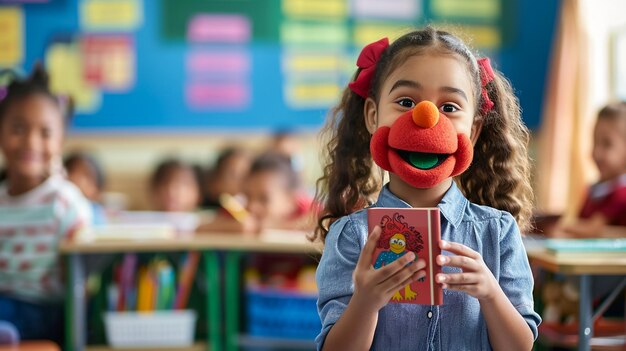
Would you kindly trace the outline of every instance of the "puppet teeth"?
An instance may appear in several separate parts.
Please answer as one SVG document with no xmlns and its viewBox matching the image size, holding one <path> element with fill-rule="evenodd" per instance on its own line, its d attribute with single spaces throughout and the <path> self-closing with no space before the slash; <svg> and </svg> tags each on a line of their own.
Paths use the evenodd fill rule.
<svg viewBox="0 0 626 351">
<path fill-rule="evenodd" d="M 414 167 L 421 170 L 428 170 L 436 167 L 445 161 L 449 155 L 448 154 L 444 154 L 426 153 L 410 151 L 402 150 L 397 150 L 398 153 L 403 160 Z"/>
</svg>

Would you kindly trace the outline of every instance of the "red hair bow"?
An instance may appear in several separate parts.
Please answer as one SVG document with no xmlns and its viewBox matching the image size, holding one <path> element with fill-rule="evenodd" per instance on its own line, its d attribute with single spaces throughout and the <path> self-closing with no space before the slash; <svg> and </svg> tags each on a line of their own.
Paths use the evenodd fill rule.
<svg viewBox="0 0 626 351">
<path fill-rule="evenodd" d="M 490 99 L 486 89 L 486 85 L 495 79 L 495 75 L 490 63 L 490 59 L 486 57 L 477 60 L 479 68 L 481 80 L 482 89 L 481 94 L 484 100 L 481 106 L 481 114 L 483 115 L 490 111 L 494 107 L 494 103 Z"/>
<path fill-rule="evenodd" d="M 357 66 L 362 69 L 355 80 L 349 84 L 349 88 L 355 93 L 364 98 L 367 98 L 370 89 L 371 81 L 375 71 L 377 63 L 383 51 L 389 46 L 389 42 L 388 38 L 383 38 L 375 42 L 369 44 L 363 48 L 357 60 Z"/>
</svg>

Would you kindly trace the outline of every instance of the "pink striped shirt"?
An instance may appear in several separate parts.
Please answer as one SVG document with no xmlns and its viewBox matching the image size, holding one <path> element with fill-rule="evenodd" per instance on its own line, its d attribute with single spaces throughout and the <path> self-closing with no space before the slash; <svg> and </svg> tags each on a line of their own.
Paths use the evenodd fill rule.
<svg viewBox="0 0 626 351">
<path fill-rule="evenodd" d="M 57 175 L 50 177 L 39 186 L 26 193 L 16 196 L 8 195 L 6 182 L 0 184 L 0 293 L 29 301 L 57 300 L 63 297 L 62 275 L 58 245 L 62 238 L 70 237 L 83 226 L 91 224 L 91 207 L 78 188 L 61 176 Z"/>
</svg>

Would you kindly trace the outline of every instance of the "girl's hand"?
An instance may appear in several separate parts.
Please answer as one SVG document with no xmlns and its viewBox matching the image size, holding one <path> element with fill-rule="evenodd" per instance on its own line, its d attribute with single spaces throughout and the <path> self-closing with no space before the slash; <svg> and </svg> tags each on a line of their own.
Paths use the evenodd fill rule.
<svg viewBox="0 0 626 351">
<path fill-rule="evenodd" d="M 496 296 L 500 288 L 498 283 L 493 275 L 484 262 L 480 254 L 466 246 L 458 243 L 450 242 L 440 240 L 440 248 L 456 254 L 452 256 L 439 255 L 436 262 L 441 266 L 449 266 L 461 268 L 463 272 L 448 274 L 441 273 L 436 275 L 436 281 L 442 284 L 443 288 L 465 292 L 481 301 L 488 301 Z"/>
<path fill-rule="evenodd" d="M 368 310 L 371 312 L 376 312 L 386 305 L 390 300 L 393 294 L 405 286 L 425 276 L 424 269 L 426 265 L 425 261 L 421 259 L 415 261 L 415 254 L 410 252 L 401 257 L 394 262 L 378 269 L 374 269 L 372 265 L 372 259 L 381 231 L 380 227 L 376 226 L 370 235 L 361 253 L 353 274 L 354 290 L 352 302 L 360 305 L 360 308 Z"/>
</svg>

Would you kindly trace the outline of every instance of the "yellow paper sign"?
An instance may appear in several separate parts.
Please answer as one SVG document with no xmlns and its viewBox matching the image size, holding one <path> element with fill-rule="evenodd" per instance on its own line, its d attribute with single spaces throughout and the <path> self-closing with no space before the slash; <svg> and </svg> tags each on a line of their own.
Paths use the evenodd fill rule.
<svg viewBox="0 0 626 351">
<path fill-rule="evenodd" d="M 0 34 L 0 61 L 0 67 L 2 66 L 9 67 L 18 65 L 22 63 L 24 50 L 23 35 L 23 12 L 21 8 L 15 7 L 0 7 Z"/>
<path fill-rule="evenodd" d="M 436 16 L 446 18 L 452 17 L 459 18 L 477 18 L 493 20 L 497 20 L 500 16 L 501 8 L 500 0 L 474 0 L 470 1 L 466 0 L 431 0 L 431 10 Z"/>
<path fill-rule="evenodd" d="M 300 82 L 286 85 L 284 90 L 286 103 L 293 108 L 315 108 L 328 107 L 335 103 L 341 92 L 341 88 L 338 84 L 330 82 Z"/>
<path fill-rule="evenodd" d="M 284 44 L 297 45 L 344 45 L 348 43 L 349 37 L 347 27 L 340 22 L 329 21 L 325 23 L 311 23 L 289 22 L 282 23 L 280 32 L 281 40 Z"/>
<path fill-rule="evenodd" d="M 282 0 L 282 10 L 285 15 L 291 17 L 303 17 L 308 19 L 315 18 L 326 18 L 343 19 L 347 14 L 347 0 Z"/>
<path fill-rule="evenodd" d="M 501 47 L 502 40 L 501 33 L 497 27 L 485 25 L 475 25 L 453 26 L 443 25 L 437 25 L 437 28 L 449 32 L 458 36 L 465 42 L 470 44 L 472 47 L 490 49 Z"/>
<path fill-rule="evenodd" d="M 79 50 L 75 44 L 64 44 L 58 43 L 50 46 L 47 51 L 46 56 L 46 66 L 50 74 L 50 89 L 57 94 L 63 94 L 71 96 L 74 100 L 75 105 L 78 112 L 88 113 L 96 111 L 101 105 L 101 95 L 100 91 L 87 84 L 83 78 L 83 67 L 81 55 Z"/>
<path fill-rule="evenodd" d="M 356 25 L 354 31 L 354 41 L 356 46 L 360 48 L 372 42 L 379 40 L 384 37 L 388 37 L 391 43 L 392 42 L 399 37 L 413 29 L 412 25 L 395 25 L 371 23 L 362 23 Z"/>
<path fill-rule="evenodd" d="M 80 5 L 80 17 L 81 25 L 84 29 L 94 31 L 130 31 L 136 29 L 141 25 L 143 18 L 143 8 L 141 0 L 83 0 Z"/>
<path fill-rule="evenodd" d="M 340 71 L 342 62 L 340 54 L 326 54 L 311 52 L 297 52 L 286 54 L 283 58 L 284 66 L 284 70 L 295 73 L 308 72 L 336 72 Z"/>
</svg>

